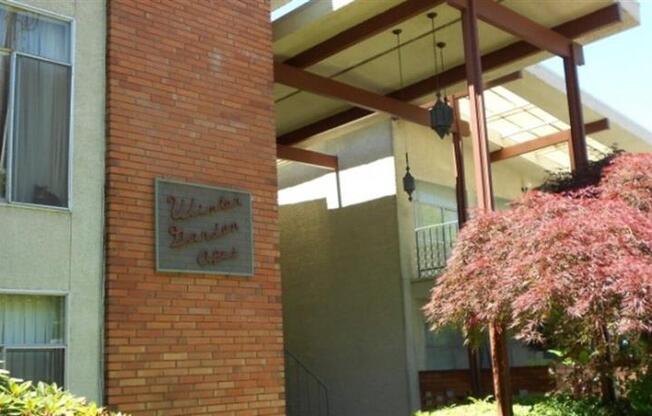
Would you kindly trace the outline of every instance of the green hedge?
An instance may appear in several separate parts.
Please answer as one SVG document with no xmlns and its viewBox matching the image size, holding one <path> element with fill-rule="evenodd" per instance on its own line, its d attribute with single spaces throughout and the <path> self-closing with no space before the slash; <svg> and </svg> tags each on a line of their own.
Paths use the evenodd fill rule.
<svg viewBox="0 0 652 416">
<path fill-rule="evenodd" d="M 94 403 L 87 403 L 85 399 L 76 397 L 55 385 L 39 383 L 35 386 L 29 381 L 25 382 L 10 377 L 8 371 L 0 370 L 0 416 L 128 416 L 118 413 L 113 413 L 99 407 Z"/>
</svg>

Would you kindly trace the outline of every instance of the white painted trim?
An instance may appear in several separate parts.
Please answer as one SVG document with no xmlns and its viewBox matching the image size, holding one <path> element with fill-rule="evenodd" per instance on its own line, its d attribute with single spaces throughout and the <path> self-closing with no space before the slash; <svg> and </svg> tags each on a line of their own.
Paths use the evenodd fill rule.
<svg viewBox="0 0 652 416">
<path fill-rule="evenodd" d="M 71 209 L 68 207 L 61 207 L 35 204 L 23 202 L 18 202 L 0 199 L 0 207 L 13 207 L 23 209 L 27 209 L 45 211 L 61 213 L 71 213 Z"/>
<path fill-rule="evenodd" d="M 64 323 L 65 327 L 64 332 L 64 343 L 65 347 L 64 354 L 64 363 L 63 386 L 60 387 L 66 388 L 69 384 L 70 362 L 70 353 L 69 342 L 71 333 L 70 316 L 70 299 L 71 297 L 69 292 L 64 295 Z"/>
<path fill-rule="evenodd" d="M 20 51 L 14 51 L 16 50 L 12 51 L 12 52 L 18 55 L 28 58 L 58 65 L 62 66 L 71 67 L 72 65 L 71 63 L 57 60 L 36 55 Z"/>
<path fill-rule="evenodd" d="M 9 345 L 1 344 L 0 347 L 6 350 L 59 350 L 66 349 L 65 343 L 63 344 L 25 344 Z"/>
<path fill-rule="evenodd" d="M 13 144 L 14 112 L 15 90 L 16 56 L 15 52 L 11 52 L 10 69 L 10 80 L 8 104 L 8 109 L 6 118 L 9 124 L 8 132 L 6 140 L 9 140 L 6 144 L 7 148 L 5 156 L 7 169 L 5 175 L 6 186 L 5 187 L 5 198 L 7 203 L 11 203 L 12 198 L 11 197 L 13 189 Z"/>
<path fill-rule="evenodd" d="M 71 211 L 73 208 L 73 179 L 74 165 L 75 125 L 75 95 L 76 73 L 75 69 L 76 55 L 76 19 L 70 19 L 70 65 L 69 104 L 69 110 L 68 159 L 67 173 L 68 177 L 67 208 Z"/>
<path fill-rule="evenodd" d="M 21 9 L 25 11 L 43 15 L 44 16 L 58 20 L 62 20 L 70 22 L 74 20 L 73 17 L 53 12 L 49 10 L 26 4 L 21 2 L 17 0 L 0 0 L 0 4 L 4 4 L 10 7 Z"/>
<path fill-rule="evenodd" d="M 42 296 L 65 297 L 69 296 L 69 292 L 64 290 L 59 290 L 37 289 L 10 289 L 0 288 L 0 294 L 13 295 L 19 295 Z"/>
</svg>

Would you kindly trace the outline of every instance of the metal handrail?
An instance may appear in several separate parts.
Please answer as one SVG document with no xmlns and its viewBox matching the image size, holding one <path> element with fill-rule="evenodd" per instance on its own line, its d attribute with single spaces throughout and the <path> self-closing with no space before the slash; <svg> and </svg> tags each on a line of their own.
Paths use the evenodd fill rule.
<svg viewBox="0 0 652 416">
<path fill-rule="evenodd" d="M 285 349 L 286 365 L 286 403 L 287 416 L 330 416 L 329 390 L 325 383 L 295 356 Z M 316 386 L 318 395 L 315 402 L 311 393 L 311 385 Z M 294 365 L 297 370 L 293 373 L 289 371 L 290 365 Z"/>
</svg>

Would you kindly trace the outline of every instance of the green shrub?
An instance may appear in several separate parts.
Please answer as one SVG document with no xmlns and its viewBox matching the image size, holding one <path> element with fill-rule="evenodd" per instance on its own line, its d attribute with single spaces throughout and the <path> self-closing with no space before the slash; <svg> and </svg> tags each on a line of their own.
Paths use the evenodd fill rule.
<svg viewBox="0 0 652 416">
<path fill-rule="evenodd" d="M 645 375 L 629 384 L 627 390 L 628 390 L 627 395 L 634 413 L 638 416 L 652 415 L 652 369 L 648 369 Z"/>
<path fill-rule="evenodd" d="M 577 400 L 561 395 L 552 395 L 550 396 L 533 396 L 515 399 L 514 408 L 514 416 L 624 416 L 639 415 L 631 410 L 628 404 L 622 403 L 609 407 L 604 407 L 597 399 Z M 417 412 L 414 416 L 492 416 L 496 414 L 496 404 L 488 397 L 484 400 L 477 400 L 471 399 L 469 404 L 456 405 L 430 412 Z M 640 413 L 640 415 L 650 415 L 651 413 Z"/>
<path fill-rule="evenodd" d="M 87 403 L 85 399 L 76 397 L 54 384 L 50 385 L 43 383 L 39 383 L 35 386 L 29 381 L 24 382 L 10 377 L 8 371 L 0 370 L 0 416 L 121 416 L 99 407 L 94 403 Z"/>
</svg>

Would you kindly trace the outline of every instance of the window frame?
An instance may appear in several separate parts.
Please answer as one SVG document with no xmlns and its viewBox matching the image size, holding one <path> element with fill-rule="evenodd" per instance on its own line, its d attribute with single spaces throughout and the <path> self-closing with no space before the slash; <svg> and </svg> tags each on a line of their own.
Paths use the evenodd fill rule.
<svg viewBox="0 0 652 416">
<path fill-rule="evenodd" d="M 0 197 L 0 205 L 7 205 L 62 212 L 70 212 L 73 207 L 73 173 L 75 117 L 74 110 L 75 106 L 76 52 L 76 20 L 72 17 L 59 14 L 50 11 L 11 0 L 0 0 L 0 5 L 5 6 L 67 23 L 70 29 L 69 43 L 70 53 L 70 62 L 64 62 L 0 47 L 0 51 L 10 56 L 10 80 L 7 113 L 8 131 L 5 156 L 6 160 L 5 193 L 4 197 Z M 13 173 L 14 113 L 16 74 L 16 66 L 17 56 L 21 56 L 68 67 L 70 71 L 70 83 L 68 117 L 69 123 L 68 135 L 67 188 L 67 194 L 66 205 L 62 207 L 18 201 L 14 201 L 12 197 Z"/>
<path fill-rule="evenodd" d="M 14 345 L 8 346 L 0 343 L 0 361 L 4 361 L 0 365 L 0 369 L 6 369 L 6 354 L 7 350 L 25 351 L 34 350 L 64 350 L 63 381 L 63 386 L 58 387 L 66 388 L 69 383 L 69 367 L 70 349 L 68 343 L 70 336 L 69 314 L 70 306 L 70 298 L 69 293 L 65 291 L 49 290 L 33 290 L 11 289 L 0 289 L 0 295 L 57 297 L 62 299 L 63 307 L 64 324 L 63 333 L 63 342 L 60 344 L 34 344 Z"/>
</svg>

